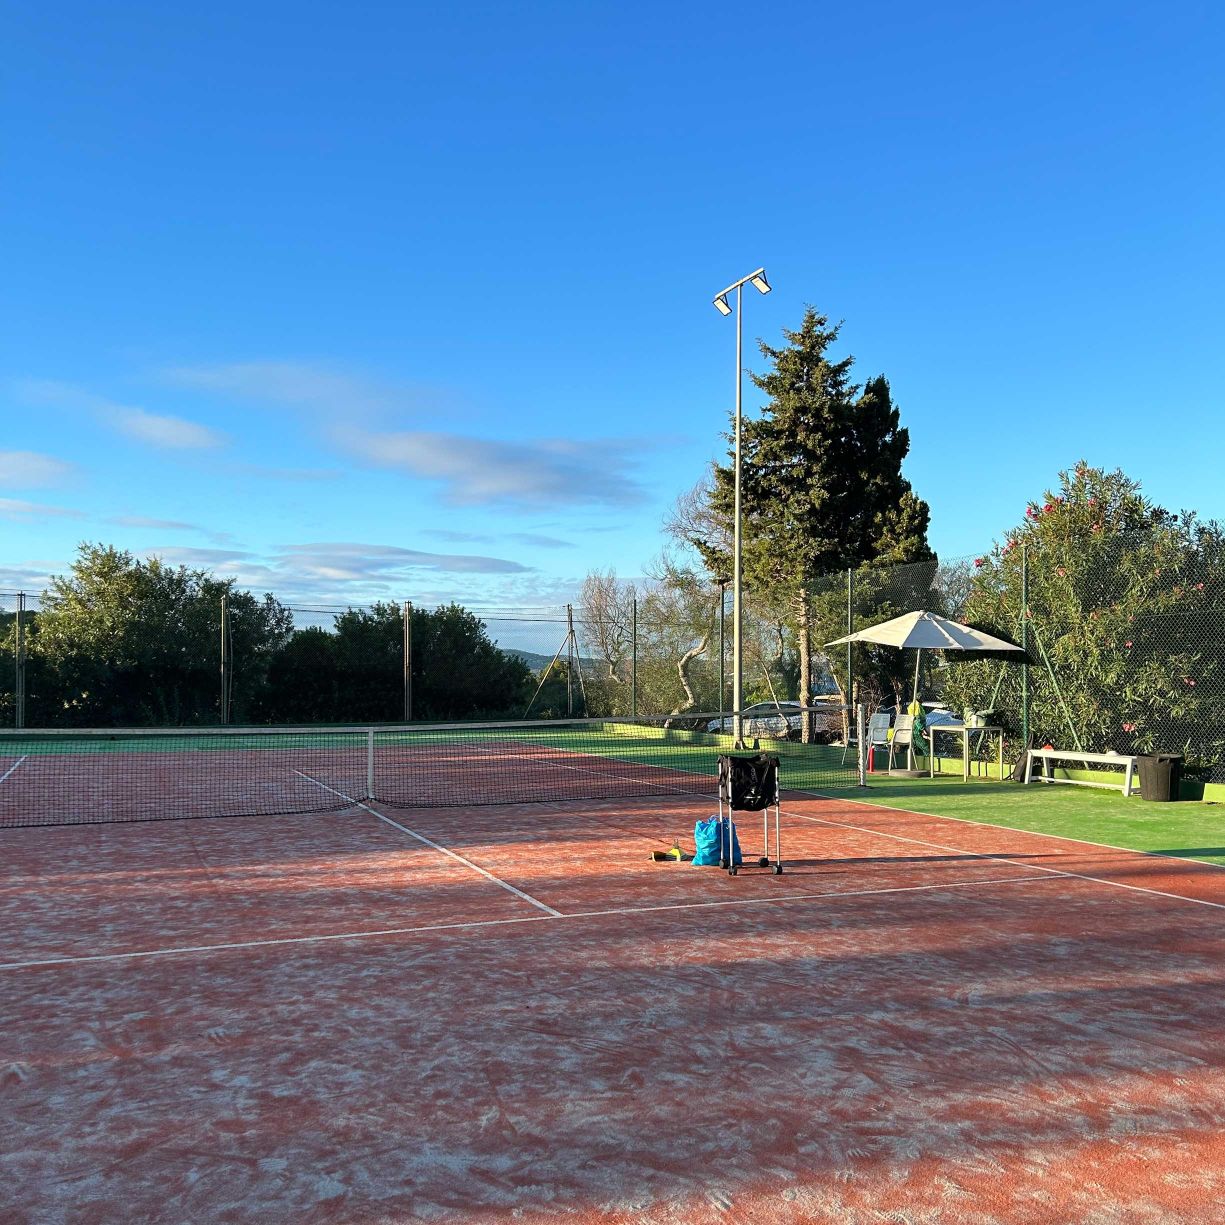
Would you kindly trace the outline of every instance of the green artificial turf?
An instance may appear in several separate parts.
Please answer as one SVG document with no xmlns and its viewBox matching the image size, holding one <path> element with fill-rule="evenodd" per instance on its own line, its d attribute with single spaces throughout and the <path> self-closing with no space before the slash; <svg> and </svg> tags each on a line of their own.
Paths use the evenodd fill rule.
<svg viewBox="0 0 1225 1225">
<path fill-rule="evenodd" d="M 1002 783 L 974 779 L 965 783 L 958 777 L 907 779 L 876 774 L 868 775 L 869 787 L 855 792 L 852 798 L 927 814 L 971 820 L 999 826 L 1084 840 L 1093 843 L 1199 860 L 1225 866 L 1225 805 L 1188 801 L 1164 803 L 1148 802 L 1137 796 L 1125 797 L 1120 792 L 1067 785 Z"/>
</svg>

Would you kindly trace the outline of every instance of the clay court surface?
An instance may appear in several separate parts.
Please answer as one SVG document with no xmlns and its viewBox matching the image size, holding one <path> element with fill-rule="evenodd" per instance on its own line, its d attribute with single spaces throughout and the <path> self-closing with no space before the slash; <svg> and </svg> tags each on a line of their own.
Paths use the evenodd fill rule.
<svg viewBox="0 0 1225 1225">
<path fill-rule="evenodd" d="M 311 815 L 0 830 L 0 1221 L 17 1222 L 672 1222 L 1225 1222 L 1225 869 L 832 799 L 784 800 L 782 877 L 648 861 L 712 810 L 709 798 L 675 798 L 407 811 L 360 808 Z M 760 843 L 756 818 L 744 817 L 746 852 Z"/>
</svg>

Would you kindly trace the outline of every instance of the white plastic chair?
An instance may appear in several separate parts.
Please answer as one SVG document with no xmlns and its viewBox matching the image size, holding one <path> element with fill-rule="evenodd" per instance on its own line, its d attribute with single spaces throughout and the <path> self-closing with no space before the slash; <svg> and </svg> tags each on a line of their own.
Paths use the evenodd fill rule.
<svg viewBox="0 0 1225 1225">
<path fill-rule="evenodd" d="M 915 747 L 914 732 L 914 716 L 909 714 L 899 714 L 894 729 L 894 733 L 890 741 L 888 766 L 891 771 L 893 767 L 894 754 L 897 750 L 903 748 L 907 750 L 907 766 L 910 767 L 910 760 Z"/>
<path fill-rule="evenodd" d="M 865 734 L 866 738 L 865 752 L 876 747 L 887 749 L 889 742 L 889 729 L 893 718 L 889 712 L 878 712 L 870 717 Z M 841 763 L 845 764 L 847 753 L 857 742 L 857 738 L 852 734 L 844 748 Z"/>
</svg>

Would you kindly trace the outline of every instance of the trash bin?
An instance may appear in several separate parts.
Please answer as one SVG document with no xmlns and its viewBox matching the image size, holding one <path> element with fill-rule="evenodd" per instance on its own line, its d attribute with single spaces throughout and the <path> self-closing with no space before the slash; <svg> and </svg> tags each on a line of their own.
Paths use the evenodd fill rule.
<svg viewBox="0 0 1225 1225">
<path fill-rule="evenodd" d="M 1139 755 L 1137 761 L 1139 766 L 1141 795 L 1145 801 L 1174 801 L 1179 799 L 1179 788 L 1184 760 L 1181 754 L 1161 754 Z"/>
</svg>

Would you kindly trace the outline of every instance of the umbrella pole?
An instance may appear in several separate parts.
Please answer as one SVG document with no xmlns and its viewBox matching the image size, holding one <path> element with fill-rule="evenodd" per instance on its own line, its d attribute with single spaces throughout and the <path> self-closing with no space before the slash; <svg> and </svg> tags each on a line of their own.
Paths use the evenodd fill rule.
<svg viewBox="0 0 1225 1225">
<path fill-rule="evenodd" d="M 918 689 L 922 648 L 916 648 L 916 663 L 912 696 L 912 706 L 918 703 Z M 908 769 L 912 770 L 915 768 L 913 747 L 914 733 L 912 724 L 911 741 L 908 750 Z"/>
</svg>

